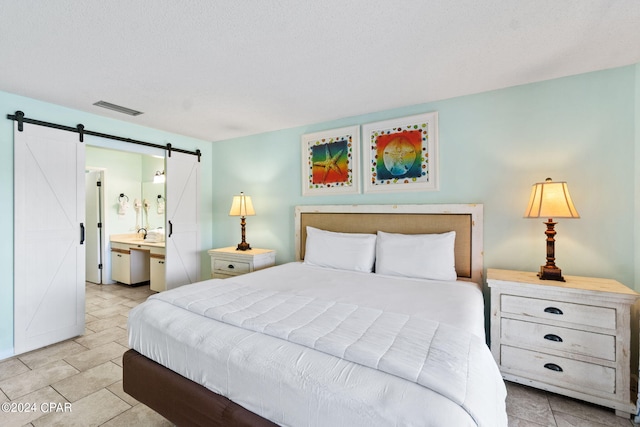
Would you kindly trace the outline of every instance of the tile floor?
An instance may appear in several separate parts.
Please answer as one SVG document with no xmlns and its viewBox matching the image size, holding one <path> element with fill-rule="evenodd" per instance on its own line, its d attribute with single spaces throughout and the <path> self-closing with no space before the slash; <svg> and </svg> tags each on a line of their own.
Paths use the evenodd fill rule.
<svg viewBox="0 0 640 427">
<path fill-rule="evenodd" d="M 5 360 L 0 361 L 0 403 L 11 402 L 32 405 L 31 410 L 18 413 L 0 411 L 0 427 L 43 426 L 85 427 L 90 426 L 121 427 L 138 426 L 171 426 L 172 424 L 122 391 L 122 379 L 121 356 L 127 348 L 126 323 L 129 310 L 144 300 L 152 293 L 147 286 L 135 287 L 86 284 L 86 332 L 83 336 Z M 510 427 L 569 426 L 591 427 L 612 426 L 635 426 L 632 422 L 616 416 L 610 410 L 508 382 L 507 408 Z"/>
<path fill-rule="evenodd" d="M 86 289 L 86 332 L 83 336 L 37 350 L 0 362 L 0 402 L 15 402 L 23 404 L 35 404 L 34 410 L 15 413 L 0 411 L 0 426 L 62 426 L 66 427 L 75 426 L 173 426 L 170 422 L 124 393 L 122 386 L 122 355 L 128 348 L 126 327 L 128 311 L 152 294 L 148 286 L 132 287 L 121 285 L 97 285 L 88 283 Z M 49 410 L 49 403 L 55 404 Z"/>
</svg>

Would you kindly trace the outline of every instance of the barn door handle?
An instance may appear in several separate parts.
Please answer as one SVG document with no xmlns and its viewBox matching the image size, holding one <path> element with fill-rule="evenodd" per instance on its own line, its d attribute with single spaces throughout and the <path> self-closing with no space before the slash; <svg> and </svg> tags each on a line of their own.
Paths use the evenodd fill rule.
<svg viewBox="0 0 640 427">
<path fill-rule="evenodd" d="M 169 226 L 169 233 L 168 237 L 171 237 L 173 232 L 173 226 L 171 221 L 169 220 L 168 222 Z"/>
<path fill-rule="evenodd" d="M 84 244 L 85 238 L 85 228 L 83 223 L 80 223 L 80 243 L 81 245 Z"/>
</svg>

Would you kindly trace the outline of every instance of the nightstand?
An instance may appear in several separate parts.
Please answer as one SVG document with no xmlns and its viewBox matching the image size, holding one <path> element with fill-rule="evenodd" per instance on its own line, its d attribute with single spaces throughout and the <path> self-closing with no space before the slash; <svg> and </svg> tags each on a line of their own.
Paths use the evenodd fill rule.
<svg viewBox="0 0 640 427">
<path fill-rule="evenodd" d="M 487 282 L 491 290 L 491 350 L 504 379 L 590 402 L 615 409 L 617 415 L 627 417 L 636 412 L 635 397 L 631 395 L 630 340 L 631 308 L 640 295 L 615 280 L 583 277 L 565 276 L 566 282 L 540 280 L 535 273 L 492 269 L 487 270 Z"/>
<path fill-rule="evenodd" d="M 236 247 L 225 247 L 227 248 L 212 249 L 208 251 L 211 261 L 211 278 L 226 278 L 240 275 L 276 265 L 275 264 L 275 251 L 267 249 L 251 249 L 244 251 L 237 250 Z"/>
</svg>

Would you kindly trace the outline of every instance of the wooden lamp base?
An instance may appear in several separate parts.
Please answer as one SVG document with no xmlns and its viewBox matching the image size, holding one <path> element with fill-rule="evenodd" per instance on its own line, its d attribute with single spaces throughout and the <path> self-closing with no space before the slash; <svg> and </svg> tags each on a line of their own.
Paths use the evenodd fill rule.
<svg viewBox="0 0 640 427">
<path fill-rule="evenodd" d="M 547 261 L 546 265 L 540 267 L 540 271 L 537 276 L 542 280 L 546 280 L 565 281 L 559 268 L 555 264 L 555 241 L 554 237 L 556 234 L 554 227 L 557 223 L 550 219 L 545 223 L 547 227 L 545 234 L 547 237 L 546 241 L 547 257 Z"/>
<path fill-rule="evenodd" d="M 246 242 L 242 241 L 244 242 L 239 243 L 237 246 L 236 250 L 246 251 L 251 249 L 250 245 Z"/>
<path fill-rule="evenodd" d="M 540 271 L 537 276 L 542 280 L 551 280 L 560 281 L 564 282 L 565 280 L 561 273 L 561 269 L 557 267 L 551 267 L 546 265 L 540 267 Z"/>
<path fill-rule="evenodd" d="M 241 234 L 242 238 L 241 243 L 238 244 L 236 250 L 244 251 L 249 250 L 251 249 L 250 245 L 246 242 L 245 233 L 246 222 L 244 216 L 242 216 L 241 219 Z"/>
</svg>

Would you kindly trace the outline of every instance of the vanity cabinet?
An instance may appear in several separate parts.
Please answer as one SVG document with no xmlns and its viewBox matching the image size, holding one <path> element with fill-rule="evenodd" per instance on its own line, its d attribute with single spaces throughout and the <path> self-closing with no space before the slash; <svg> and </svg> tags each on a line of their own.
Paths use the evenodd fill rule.
<svg viewBox="0 0 640 427">
<path fill-rule="evenodd" d="M 112 280 L 129 285 L 144 282 L 150 280 L 150 252 L 148 248 L 145 248 L 141 245 L 135 245 L 116 242 L 111 241 L 111 272 Z"/>
<path fill-rule="evenodd" d="M 165 258 L 165 248 L 159 247 L 150 247 L 150 289 L 157 292 L 161 292 L 166 290 Z"/>
<path fill-rule="evenodd" d="M 111 276 L 112 280 L 123 283 L 127 283 L 130 284 L 130 251 L 128 247 L 119 247 L 121 246 L 126 246 L 111 242 Z"/>
</svg>

